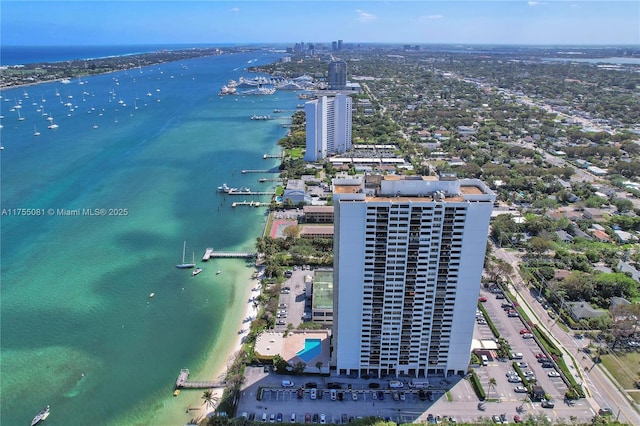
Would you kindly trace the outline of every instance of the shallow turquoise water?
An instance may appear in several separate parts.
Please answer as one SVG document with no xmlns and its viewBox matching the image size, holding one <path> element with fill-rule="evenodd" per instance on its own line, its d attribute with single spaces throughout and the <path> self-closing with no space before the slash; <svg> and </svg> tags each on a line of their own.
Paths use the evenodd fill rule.
<svg viewBox="0 0 640 426">
<path fill-rule="evenodd" d="M 253 53 L 212 57 L 92 77 L 68 84 L 52 83 L 2 91 L 2 101 L 1 203 L 5 213 L 1 218 L 1 297 L 0 301 L 2 424 L 25 424 L 47 403 L 53 407 L 47 425 L 112 424 L 128 420 L 143 425 L 171 389 L 179 370 L 188 366 L 196 376 L 214 342 L 221 336 L 223 319 L 244 303 L 238 281 L 244 263 L 238 260 L 215 260 L 202 264 L 204 272 L 196 277 L 174 266 L 181 261 L 183 241 L 187 242 L 187 258 L 200 258 L 207 246 L 225 250 L 251 250 L 265 223 L 265 209 L 230 208 L 231 202 L 241 200 L 215 192 L 220 183 L 268 190 L 267 184 L 256 182 L 263 175 L 241 174 L 241 170 L 275 167 L 275 161 L 262 159 L 264 153 L 279 152 L 275 142 L 285 134 L 286 117 L 268 121 L 250 121 L 252 114 L 273 114 L 273 109 L 293 110 L 298 102 L 296 93 L 282 91 L 267 97 L 217 97 L 218 89 L 230 79 L 249 74 L 243 70 L 250 58 L 269 63 L 277 55 Z M 62 210 L 105 209 L 108 215 L 63 215 Z M 42 106 L 60 128 L 48 130 L 46 116 L 36 110 Z M 15 216 L 20 208 L 41 210 L 41 216 Z M 21 122 L 10 109 L 21 100 Z M 269 197 L 251 197 L 266 202 Z"/>
</svg>

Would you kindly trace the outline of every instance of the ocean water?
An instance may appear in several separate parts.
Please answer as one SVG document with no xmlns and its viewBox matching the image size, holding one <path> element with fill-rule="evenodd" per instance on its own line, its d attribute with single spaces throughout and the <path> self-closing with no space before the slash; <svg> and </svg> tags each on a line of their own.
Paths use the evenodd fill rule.
<svg viewBox="0 0 640 426">
<path fill-rule="evenodd" d="M 212 380 L 227 361 L 223 356 L 237 336 L 254 270 L 241 259 L 198 262 L 207 246 L 222 250 L 251 250 L 261 234 L 266 220 L 265 208 L 231 207 L 231 202 L 246 199 L 269 201 L 269 196 L 228 196 L 215 191 L 221 183 L 267 190 L 274 187 L 256 180 L 264 174 L 243 174 L 241 170 L 274 168 L 276 160 L 263 160 L 262 154 L 280 152 L 275 142 L 285 134 L 290 112 L 269 121 L 251 121 L 250 116 L 272 114 L 275 108 L 292 112 L 299 101 L 295 92 L 278 92 L 271 96 L 218 97 L 216 92 L 230 79 L 251 75 L 245 69 L 249 63 L 269 63 L 279 56 L 257 52 L 202 58 L 75 80 L 68 84 L 55 82 L 2 91 L 0 142 L 1 209 L 0 388 L 2 425 L 25 424 L 45 405 L 52 405 L 47 425 L 183 424 L 198 414 L 185 408 L 202 406 L 202 390 L 184 391 L 176 398 L 171 395 L 179 369 L 189 367 L 193 379 Z M 181 261 L 184 240 L 188 261 L 194 256 L 204 272 L 196 277 L 174 266 Z M 47 128 L 52 122 L 60 126 L 55 130 Z"/>
</svg>

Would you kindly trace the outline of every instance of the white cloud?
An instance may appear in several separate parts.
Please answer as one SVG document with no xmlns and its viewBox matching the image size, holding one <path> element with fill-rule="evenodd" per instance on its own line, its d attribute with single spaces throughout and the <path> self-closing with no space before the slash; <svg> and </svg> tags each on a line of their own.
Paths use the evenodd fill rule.
<svg viewBox="0 0 640 426">
<path fill-rule="evenodd" d="M 444 16 L 439 14 L 435 14 L 433 15 L 429 15 L 424 17 L 424 18 L 432 20 L 436 19 L 440 19 L 444 18 Z"/>
<path fill-rule="evenodd" d="M 360 9 L 355 10 L 358 15 L 357 20 L 361 22 L 371 22 L 376 20 L 378 18 L 374 15 L 366 12 Z"/>
<path fill-rule="evenodd" d="M 230 9 L 230 11 L 236 13 L 240 12 L 240 9 L 238 7 L 234 7 Z"/>
<path fill-rule="evenodd" d="M 531 6 L 535 6 L 539 4 L 539 2 L 535 1 L 528 1 L 528 5 Z"/>
</svg>

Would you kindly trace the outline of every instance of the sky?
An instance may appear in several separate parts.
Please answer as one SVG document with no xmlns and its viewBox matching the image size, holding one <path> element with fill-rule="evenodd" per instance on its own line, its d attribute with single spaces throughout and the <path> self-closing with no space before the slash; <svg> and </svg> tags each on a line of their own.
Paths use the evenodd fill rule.
<svg viewBox="0 0 640 426">
<path fill-rule="evenodd" d="M 183 1 L 145 1 L 93 0 L 59 1 L 0 0 L 0 44 L 5 45 L 65 45 L 266 43 L 327 43 L 340 39 L 347 43 L 392 43 L 415 44 L 443 43 L 466 44 L 601 45 L 640 45 L 640 1 L 551 0 L 539 1 L 502 0 L 490 1 L 373 0 L 367 1 L 333 0 L 316 1 L 308 0 L 221 1 L 217 0 Z"/>
</svg>

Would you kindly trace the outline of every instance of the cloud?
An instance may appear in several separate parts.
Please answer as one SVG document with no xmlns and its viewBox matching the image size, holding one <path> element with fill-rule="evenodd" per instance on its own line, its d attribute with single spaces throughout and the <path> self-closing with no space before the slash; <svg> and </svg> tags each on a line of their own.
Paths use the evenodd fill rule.
<svg viewBox="0 0 640 426">
<path fill-rule="evenodd" d="M 230 11 L 236 13 L 240 12 L 240 9 L 238 7 L 234 7 L 230 9 Z"/>
<path fill-rule="evenodd" d="M 432 20 L 436 19 L 440 19 L 444 18 L 444 16 L 439 14 L 433 14 L 435 15 L 430 15 L 423 17 L 426 19 Z"/>
<path fill-rule="evenodd" d="M 361 22 L 371 22 L 376 20 L 378 18 L 374 15 L 366 12 L 360 9 L 355 10 L 358 15 L 357 20 Z"/>
<path fill-rule="evenodd" d="M 528 1 L 528 5 L 531 6 L 535 6 L 539 4 L 539 2 L 535 1 Z"/>
</svg>

